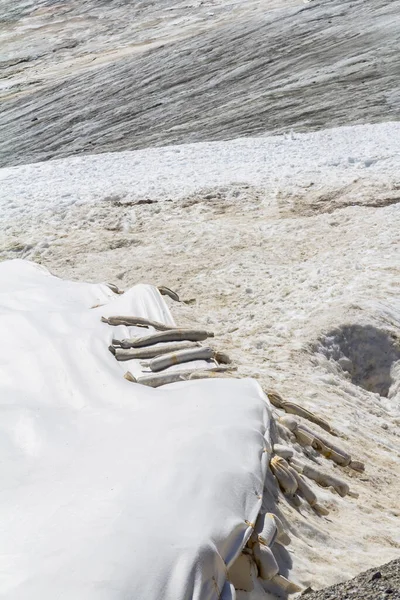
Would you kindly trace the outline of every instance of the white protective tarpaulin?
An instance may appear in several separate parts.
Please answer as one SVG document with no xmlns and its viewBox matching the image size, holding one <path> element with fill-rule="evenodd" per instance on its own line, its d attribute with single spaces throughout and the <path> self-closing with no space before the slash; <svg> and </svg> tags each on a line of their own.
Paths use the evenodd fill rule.
<svg viewBox="0 0 400 600">
<path fill-rule="evenodd" d="M 259 385 L 253 380 L 216 379 L 182 382 L 154 389 L 125 381 L 123 373 L 132 363 L 118 363 L 107 348 L 116 331 L 126 338 L 135 328 L 114 328 L 101 322 L 101 315 L 129 314 L 174 324 L 169 310 L 156 288 L 140 284 L 118 297 L 105 285 L 62 281 L 39 266 L 21 260 L 0 263 L 0 391 L 1 404 L 0 521 L 0 598 L 10 600 L 212 600 L 234 598 L 235 591 L 226 578 L 227 570 L 248 537 L 260 508 L 269 451 L 269 408 Z"/>
</svg>

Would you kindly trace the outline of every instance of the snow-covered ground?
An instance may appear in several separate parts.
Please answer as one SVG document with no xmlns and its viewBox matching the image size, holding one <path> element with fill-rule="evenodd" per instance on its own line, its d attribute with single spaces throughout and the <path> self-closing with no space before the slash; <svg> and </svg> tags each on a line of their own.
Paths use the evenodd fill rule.
<svg viewBox="0 0 400 600">
<path fill-rule="evenodd" d="M 294 578 L 306 586 L 321 587 L 346 578 L 398 556 L 400 545 L 399 479 L 400 437 L 400 309 L 399 292 L 400 256 L 400 123 L 387 123 L 268 138 L 248 139 L 74 158 L 0 170 L 1 240 L 4 258 L 28 258 L 42 263 L 59 276 L 88 281 L 112 281 L 125 289 L 138 282 L 168 285 L 190 303 L 171 305 L 176 322 L 211 327 L 239 366 L 239 375 L 253 375 L 265 389 L 273 388 L 327 419 L 339 434 L 338 443 L 367 465 L 364 473 L 338 468 L 320 457 L 321 465 L 345 478 L 355 495 L 343 498 L 318 488 L 318 494 L 330 512 L 322 517 L 306 506 L 297 509 L 281 497 L 279 507 L 290 526 Z"/>
<path fill-rule="evenodd" d="M 292 133 L 274 137 L 243 138 L 227 142 L 202 143 L 71 158 L 17 167 L 0 169 L 0 224 L 9 241 L 12 234 L 32 244 L 37 239 L 42 242 L 43 228 L 61 227 L 67 218 L 67 233 L 71 229 L 70 219 L 81 230 L 87 214 L 92 227 L 96 222 L 96 210 L 101 210 L 101 219 L 125 216 L 112 234 L 137 230 L 137 221 L 155 213 L 162 220 L 161 210 L 174 208 L 168 202 L 193 196 L 190 202 L 194 206 L 205 190 L 216 188 L 224 195 L 229 195 L 231 186 L 260 188 L 263 193 L 262 206 L 277 218 L 287 213 L 297 216 L 305 212 L 328 212 L 340 205 L 373 204 L 378 201 L 376 194 L 381 195 L 383 204 L 397 201 L 400 166 L 400 122 L 347 127 L 306 134 Z M 176 207 L 183 215 L 174 212 L 165 218 L 184 217 L 188 212 L 187 203 L 178 202 Z M 232 196 L 237 199 L 235 208 L 241 208 L 246 200 L 246 188 Z M 368 199 L 356 194 L 359 188 L 369 188 L 372 197 Z M 158 205 L 145 208 L 135 206 L 146 201 L 155 201 Z M 205 198 L 207 206 L 219 205 L 211 198 Z M 79 219 L 71 218 L 71 210 L 80 212 Z M 22 256 L 32 256 L 32 250 Z"/>
</svg>

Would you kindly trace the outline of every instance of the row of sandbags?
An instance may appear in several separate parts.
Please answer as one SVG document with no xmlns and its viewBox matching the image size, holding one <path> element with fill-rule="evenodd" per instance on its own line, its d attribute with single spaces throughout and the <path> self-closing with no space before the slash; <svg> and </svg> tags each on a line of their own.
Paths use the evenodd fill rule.
<svg viewBox="0 0 400 600">
<path fill-rule="evenodd" d="M 178 381 L 197 378 L 204 378 L 216 373 L 220 373 L 235 370 L 227 353 L 220 352 L 209 346 L 204 346 L 200 343 L 215 336 L 212 332 L 200 329 L 185 329 L 171 326 L 145 318 L 130 316 L 112 316 L 110 317 L 102 317 L 102 321 L 113 326 L 121 325 L 148 328 L 154 328 L 156 332 L 144 336 L 119 340 L 114 338 L 109 348 L 117 361 L 140 360 L 142 367 L 149 370 L 149 374 L 136 378 L 128 371 L 124 376 L 128 380 L 152 387 L 156 387 Z M 204 369 L 194 368 L 183 371 L 167 371 L 170 367 L 199 360 L 208 362 Z"/>
</svg>

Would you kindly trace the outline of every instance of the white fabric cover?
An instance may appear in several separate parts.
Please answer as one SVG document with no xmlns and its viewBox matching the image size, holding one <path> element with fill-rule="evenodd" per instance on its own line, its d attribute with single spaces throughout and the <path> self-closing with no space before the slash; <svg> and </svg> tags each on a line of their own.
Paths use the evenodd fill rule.
<svg viewBox="0 0 400 600">
<path fill-rule="evenodd" d="M 245 521 L 256 521 L 269 454 L 262 450 L 269 445 L 269 407 L 259 386 L 254 380 L 217 379 L 176 383 L 155 390 L 128 382 L 122 376 L 130 363 L 119 364 L 107 348 L 117 330 L 126 338 L 127 328 L 114 328 L 100 321 L 101 315 L 131 314 L 174 324 L 168 308 L 156 288 L 139 284 L 120 297 L 103 285 L 63 281 L 36 264 L 18 260 L 0 263 L 0 396 L 1 400 L 0 465 L 0 598 L 10 600 L 211 600 L 234 598 L 235 591 L 226 580 L 226 570 L 251 532 Z"/>
</svg>

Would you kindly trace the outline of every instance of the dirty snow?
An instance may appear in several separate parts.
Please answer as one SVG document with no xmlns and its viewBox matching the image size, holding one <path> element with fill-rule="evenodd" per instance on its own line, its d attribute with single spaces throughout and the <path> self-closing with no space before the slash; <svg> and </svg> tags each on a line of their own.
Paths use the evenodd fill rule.
<svg viewBox="0 0 400 600">
<path fill-rule="evenodd" d="M 367 468 L 363 474 L 340 469 L 340 473 L 350 485 L 355 496 L 341 498 L 316 487 L 316 492 L 331 512 L 323 518 L 304 506 L 297 510 L 281 498 L 280 508 L 289 525 L 293 544 L 288 548 L 293 562 L 293 577 L 306 586 L 323 587 L 398 556 L 400 545 L 399 509 L 400 407 L 400 305 L 398 286 L 400 271 L 400 123 L 389 123 L 267 138 L 248 139 L 74 158 L 0 170 L 2 257 L 37 260 L 60 276 L 87 281 L 112 281 L 124 289 L 139 282 L 170 286 L 189 304 L 169 303 L 177 323 L 205 325 L 215 330 L 222 345 L 238 363 L 240 375 L 253 375 L 265 389 L 274 388 L 327 419 L 340 434 L 339 443 Z M 338 472 L 325 458 L 319 460 L 324 469 Z"/>
</svg>

